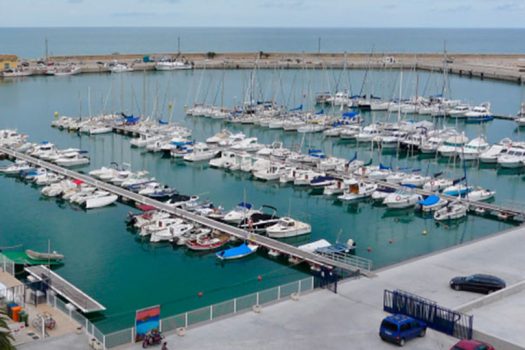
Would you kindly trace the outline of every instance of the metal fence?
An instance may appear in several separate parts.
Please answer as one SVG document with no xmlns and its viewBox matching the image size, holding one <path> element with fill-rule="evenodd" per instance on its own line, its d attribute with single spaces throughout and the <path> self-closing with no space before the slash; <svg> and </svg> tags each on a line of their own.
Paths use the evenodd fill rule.
<svg viewBox="0 0 525 350">
<path fill-rule="evenodd" d="M 2 254 L 0 254 L 0 260 L 1 258 L 0 265 L 0 269 L 5 272 L 9 273 L 10 275 L 15 276 L 15 263 L 11 260 Z"/>
<path fill-rule="evenodd" d="M 188 328 L 235 314 L 250 310 L 256 306 L 260 306 L 265 305 L 289 298 L 294 294 L 298 295 L 302 293 L 310 291 L 314 289 L 314 277 L 308 278 L 258 292 L 223 302 L 205 307 L 192 311 L 162 319 L 160 325 L 161 331 L 165 333 L 181 328 Z M 133 342 L 134 328 L 129 328 L 124 330 L 119 331 L 103 336 L 103 344 L 108 349 Z"/>
</svg>

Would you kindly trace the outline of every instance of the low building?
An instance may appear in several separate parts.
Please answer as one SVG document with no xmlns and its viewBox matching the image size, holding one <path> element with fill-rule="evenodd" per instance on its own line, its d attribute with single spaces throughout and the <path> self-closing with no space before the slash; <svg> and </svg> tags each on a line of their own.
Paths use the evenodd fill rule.
<svg viewBox="0 0 525 350">
<path fill-rule="evenodd" d="M 18 57 L 15 55 L 1 55 L 0 53 L 0 72 L 3 71 L 10 69 L 15 69 L 18 65 Z"/>
</svg>

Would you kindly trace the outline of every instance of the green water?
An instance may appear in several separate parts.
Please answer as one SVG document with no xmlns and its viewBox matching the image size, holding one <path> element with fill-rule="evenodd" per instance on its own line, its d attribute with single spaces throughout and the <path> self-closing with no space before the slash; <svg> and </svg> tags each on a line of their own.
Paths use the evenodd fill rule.
<svg viewBox="0 0 525 350">
<path fill-rule="evenodd" d="M 183 106 L 191 103 L 201 79 L 199 100 L 220 103 L 222 79 L 224 75 L 224 102 L 229 105 L 244 99 L 242 91 L 248 84 L 250 71 L 207 71 L 202 78 L 201 72 L 187 72 L 148 74 L 145 82 L 142 73 L 120 75 L 89 75 L 69 77 L 37 77 L 0 83 L 0 128 L 13 127 L 30 135 L 33 141 L 49 140 L 61 147 L 74 146 L 89 150 L 93 164 L 79 169 L 85 171 L 115 162 L 130 162 L 135 170 L 146 169 L 159 180 L 175 187 L 182 193 L 197 194 L 229 209 L 245 197 L 256 206 L 267 204 L 277 207 L 281 215 L 288 214 L 312 224 L 312 234 L 296 240 L 297 244 L 323 238 L 333 241 L 351 238 L 358 242 L 357 254 L 372 259 L 376 268 L 457 244 L 508 228 L 509 224 L 472 216 L 452 225 L 437 225 L 434 220 L 420 217 L 412 211 L 392 211 L 365 201 L 352 204 L 342 204 L 322 196 L 311 194 L 309 190 L 251 180 L 247 174 L 229 173 L 200 164 L 190 164 L 129 148 L 129 138 L 118 135 L 81 136 L 53 129 L 49 126 L 54 110 L 66 115 L 79 115 L 81 101 L 82 115 L 88 112 L 87 91 L 90 86 L 92 112 L 99 112 L 107 97 L 106 109 L 125 107 L 126 111 L 138 113 L 143 104 L 142 86 L 146 86 L 147 111 L 152 109 L 158 95 L 157 105 L 166 109 L 167 101 L 175 101 L 174 119 L 193 129 L 195 139 L 202 140 L 226 126 L 220 121 L 184 117 Z M 59 201 L 41 198 L 38 189 L 12 178 L 0 177 L 0 246 L 23 243 L 27 247 L 44 250 L 50 238 L 54 249 L 66 254 L 66 264 L 56 271 L 109 308 L 95 321 L 104 332 L 131 325 L 135 309 L 161 303 L 163 316 L 188 310 L 298 279 L 307 275 L 308 271 L 295 269 L 261 255 L 228 264 L 219 264 L 213 254 L 192 254 L 183 249 L 142 243 L 125 227 L 124 220 L 130 207 L 120 204 L 107 208 L 86 212 Z M 357 151 L 360 159 L 374 159 L 393 166 L 421 168 L 426 172 L 444 171 L 447 176 L 458 177 L 463 174 L 463 166 L 437 160 L 378 153 L 365 146 L 323 138 L 321 134 L 307 136 L 250 126 L 229 126 L 268 143 L 280 139 L 288 146 L 302 143 L 321 148 L 327 153 L 349 158 Z M 261 83 L 258 89 L 292 105 L 302 103 L 303 92 L 326 90 L 327 73 L 312 71 L 288 71 L 277 73 L 268 71 L 258 73 Z M 518 86 L 504 83 L 451 78 L 453 96 L 475 103 L 491 100 L 495 111 L 501 114 L 515 113 L 520 101 L 521 91 Z M 468 182 L 497 190 L 496 202 L 507 205 L 519 202 L 525 193 L 521 172 L 502 172 L 495 169 L 468 166 Z M 495 121 L 485 127 L 469 126 L 465 129 L 471 137 L 485 131 L 491 143 L 507 136 L 523 140 L 521 134 L 510 121 Z M 392 91 L 398 74 L 374 72 L 374 78 L 381 82 L 379 90 Z M 358 87 L 364 72 L 352 72 L 351 83 Z M 365 118 L 386 119 L 384 113 Z M 407 82 L 406 95 L 413 95 Z"/>
</svg>

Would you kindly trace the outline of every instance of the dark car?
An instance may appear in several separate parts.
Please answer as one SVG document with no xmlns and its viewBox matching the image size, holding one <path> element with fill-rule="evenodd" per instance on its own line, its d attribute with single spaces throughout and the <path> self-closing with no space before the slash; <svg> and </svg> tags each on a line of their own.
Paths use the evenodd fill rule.
<svg viewBox="0 0 525 350">
<path fill-rule="evenodd" d="M 450 287 L 456 290 L 473 291 L 471 292 L 486 293 L 486 294 L 505 288 L 507 284 L 501 279 L 492 275 L 478 274 L 473 275 L 453 278 L 450 282 Z"/>
<path fill-rule="evenodd" d="M 421 337 L 425 336 L 427 327 L 425 323 L 408 316 L 399 314 L 385 317 L 381 324 L 379 334 L 382 340 L 398 344 L 398 345 L 403 346 L 406 341 L 417 337 Z"/>
<path fill-rule="evenodd" d="M 453 346 L 450 350 L 495 350 L 495 348 L 491 345 L 475 340 L 461 340 Z"/>
</svg>

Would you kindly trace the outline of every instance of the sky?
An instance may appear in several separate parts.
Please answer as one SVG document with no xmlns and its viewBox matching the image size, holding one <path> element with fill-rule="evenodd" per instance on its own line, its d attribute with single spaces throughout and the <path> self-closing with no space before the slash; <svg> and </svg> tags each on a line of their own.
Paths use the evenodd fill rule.
<svg viewBox="0 0 525 350">
<path fill-rule="evenodd" d="M 115 26 L 232 27 L 443 27 L 466 28 L 486 27 L 525 28 L 525 0 L 347 0 L 0 0 L 0 27 L 46 27 L 97 26 L 108 27 Z M 12 15 L 1 14 L 5 11 Z"/>
</svg>

